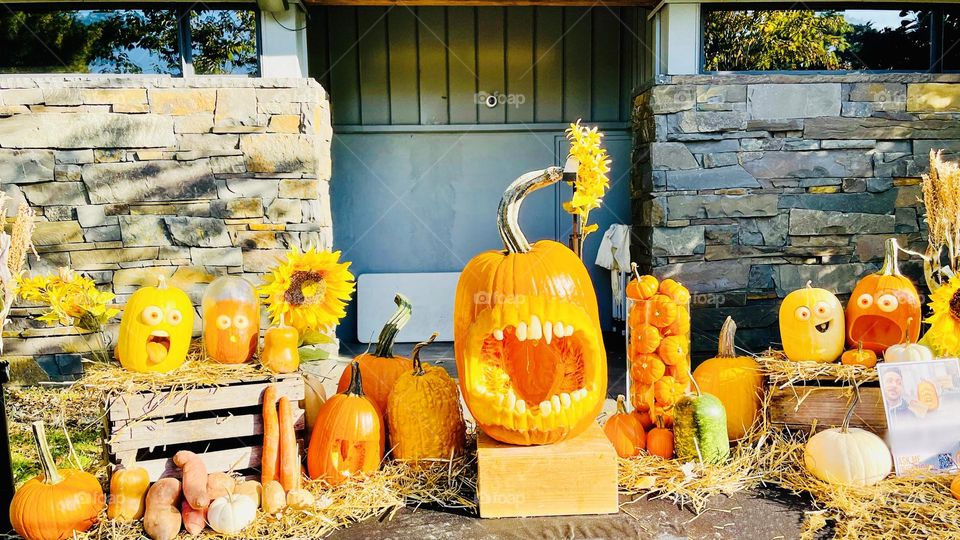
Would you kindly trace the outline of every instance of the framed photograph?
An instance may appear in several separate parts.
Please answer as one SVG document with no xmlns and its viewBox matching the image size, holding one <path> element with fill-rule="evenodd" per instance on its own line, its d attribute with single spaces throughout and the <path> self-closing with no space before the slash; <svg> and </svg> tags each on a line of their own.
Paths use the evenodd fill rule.
<svg viewBox="0 0 960 540">
<path fill-rule="evenodd" d="M 920 362 L 880 363 L 877 367 L 888 426 L 886 440 L 892 451 L 897 474 L 901 475 L 913 469 L 921 468 L 938 471 L 958 471 L 960 460 L 960 361 L 955 358 Z"/>
</svg>

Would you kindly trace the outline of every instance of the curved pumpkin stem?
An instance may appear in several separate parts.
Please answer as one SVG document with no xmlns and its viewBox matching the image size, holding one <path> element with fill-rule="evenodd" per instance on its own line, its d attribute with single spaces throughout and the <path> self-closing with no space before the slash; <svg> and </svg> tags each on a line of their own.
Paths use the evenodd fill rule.
<svg viewBox="0 0 960 540">
<path fill-rule="evenodd" d="M 888 276 L 901 276 L 898 265 L 898 256 L 899 246 L 896 238 L 891 237 L 886 239 L 884 245 L 884 258 L 882 266 L 878 273 L 879 275 Z"/>
<path fill-rule="evenodd" d="M 634 262 L 631 262 L 631 269 L 632 279 L 636 279 L 638 283 L 640 281 L 640 277 L 638 269 L 638 265 Z"/>
<path fill-rule="evenodd" d="M 625 401 L 625 396 L 621 394 L 617 396 L 617 414 L 627 414 L 626 406 Z"/>
<path fill-rule="evenodd" d="M 414 376 L 421 376 L 425 374 L 420 357 L 420 350 L 433 343 L 438 336 L 438 332 L 434 332 L 427 340 L 418 343 L 414 346 L 412 351 L 413 373 Z"/>
<path fill-rule="evenodd" d="M 538 189 L 554 184 L 562 179 L 563 171 L 562 167 L 550 167 L 543 170 L 530 172 L 521 176 L 508 186 L 503 195 L 498 210 L 498 229 L 506 250 L 510 253 L 525 253 L 531 250 L 531 246 L 520 229 L 518 219 L 520 207 L 525 197 L 530 193 Z"/>
<path fill-rule="evenodd" d="M 859 384 L 854 385 L 854 396 L 844 417 L 844 419 L 841 425 L 841 432 L 847 433 L 849 429 L 849 425 L 853 415 L 854 411 L 860 400 Z"/>
<path fill-rule="evenodd" d="M 374 355 L 383 358 L 393 358 L 393 348 L 397 334 L 408 322 L 412 314 L 412 305 L 407 297 L 398 293 L 395 297 L 394 301 L 398 307 L 397 309 L 383 327 L 378 338 L 377 344 Z"/>
<path fill-rule="evenodd" d="M 45 427 L 43 421 L 36 421 L 32 423 L 32 431 L 39 457 L 40 464 L 44 477 L 43 482 L 46 484 L 57 484 L 63 480 L 57 468 L 49 448 L 45 433 Z"/>
<path fill-rule="evenodd" d="M 350 366 L 351 372 L 350 383 L 344 393 L 345 395 L 364 396 L 362 385 L 362 381 L 359 363 L 356 360 L 352 361 Z"/>
<path fill-rule="evenodd" d="M 732 358 L 736 357 L 735 346 L 735 333 L 738 327 L 732 317 L 728 316 L 721 328 L 719 336 L 719 341 L 717 358 Z"/>
<path fill-rule="evenodd" d="M 158 283 L 156 288 L 159 289 L 166 289 L 167 287 L 167 283 L 166 278 L 164 275 L 160 274 L 157 277 L 157 281 Z"/>
</svg>

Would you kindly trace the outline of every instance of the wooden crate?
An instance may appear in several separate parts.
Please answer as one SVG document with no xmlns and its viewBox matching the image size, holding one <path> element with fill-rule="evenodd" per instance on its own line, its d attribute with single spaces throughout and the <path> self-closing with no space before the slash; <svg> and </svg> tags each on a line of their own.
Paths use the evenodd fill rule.
<svg viewBox="0 0 960 540">
<path fill-rule="evenodd" d="M 809 429 L 815 420 L 819 429 L 840 426 L 846 413 L 852 389 L 835 381 L 807 381 L 807 385 L 796 385 L 784 388 L 771 387 L 770 406 L 767 412 L 771 423 L 797 429 Z M 874 386 L 861 386 L 859 390 L 861 398 L 851 418 L 850 426 L 865 428 L 882 437 L 886 435 L 887 425 L 880 387 Z"/>
<path fill-rule="evenodd" d="M 538 446 L 514 446 L 498 442 L 482 433 L 478 439 L 478 492 L 480 515 L 484 518 L 596 514 L 616 513 L 618 509 L 618 485 L 617 458 L 615 450 L 598 425 L 594 423 L 588 430 L 575 438 L 550 445 Z"/>
<path fill-rule="evenodd" d="M 271 384 L 276 384 L 278 397 L 286 396 L 292 401 L 300 443 L 302 448 L 305 417 L 300 403 L 304 398 L 304 383 L 299 373 L 236 381 L 219 387 L 203 387 L 187 391 L 180 390 L 121 394 L 104 402 L 106 431 L 105 450 L 112 465 L 139 466 L 146 469 L 152 481 L 165 476 L 179 476 L 179 472 L 170 459 L 178 450 L 191 450 L 201 456 L 209 472 L 236 471 L 245 476 L 253 476 L 259 470 L 262 446 L 262 393 Z"/>
</svg>

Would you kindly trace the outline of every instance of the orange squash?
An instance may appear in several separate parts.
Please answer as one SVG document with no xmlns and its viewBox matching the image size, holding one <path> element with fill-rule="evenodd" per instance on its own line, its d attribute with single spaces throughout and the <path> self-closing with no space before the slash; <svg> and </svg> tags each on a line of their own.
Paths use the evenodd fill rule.
<svg viewBox="0 0 960 540">
<path fill-rule="evenodd" d="M 618 455 L 623 458 L 633 457 L 639 454 L 646 447 L 646 438 L 644 429 L 637 417 L 627 412 L 624 395 L 619 395 L 617 399 L 617 413 L 608 418 L 604 426 L 604 432 L 613 445 Z"/>
<path fill-rule="evenodd" d="M 692 374 L 701 392 L 717 396 L 726 412 L 727 433 L 730 440 L 742 438 L 760 415 L 763 390 L 763 376 L 758 364 L 751 356 L 737 356 L 734 346 L 736 323 L 728 316 L 720 331 L 718 353 L 715 357 L 700 364 Z"/>
<path fill-rule="evenodd" d="M 40 459 L 41 474 L 29 480 L 16 491 L 10 506 L 10 521 L 17 533 L 27 540 L 62 540 L 73 537 L 75 532 L 85 532 L 96 523 L 99 513 L 104 508 L 105 496 L 99 482 L 92 474 L 77 469 L 57 469 L 46 440 L 43 421 L 37 421 L 32 424 L 33 435 Z"/>
<path fill-rule="evenodd" d="M 320 407 L 307 451 L 307 468 L 311 478 L 324 480 L 333 486 L 351 477 L 376 471 L 384 455 L 385 431 L 381 412 L 373 402 L 364 395 L 361 375 L 362 369 L 358 362 L 354 361 L 351 367 L 351 381 L 345 392 L 333 396 Z"/>
<path fill-rule="evenodd" d="M 135 521 L 143 517 L 145 509 L 145 497 L 150 485 L 149 476 L 146 470 L 141 467 L 134 467 L 130 468 L 119 468 L 112 473 L 110 480 L 110 494 L 107 515 L 109 519 L 124 523 Z"/>
<path fill-rule="evenodd" d="M 881 355 L 888 347 L 905 341 L 914 343 L 919 339 L 921 320 L 921 301 L 914 285 L 911 280 L 900 273 L 897 260 L 899 247 L 895 238 L 888 238 L 885 242 L 885 257 L 882 267 L 878 272 L 865 276 L 858 282 L 851 295 L 846 308 L 846 338 L 848 346 L 852 348 L 861 343 L 863 347 Z"/>
<path fill-rule="evenodd" d="M 872 350 L 863 348 L 862 343 L 858 343 L 858 349 L 845 351 L 841 356 L 841 363 L 845 365 L 858 365 L 869 368 L 875 367 L 878 361 L 876 353 Z"/>
<path fill-rule="evenodd" d="M 205 290 L 201 304 L 203 319 L 203 338 L 204 350 L 208 358 L 220 363 L 231 364 L 243 363 L 251 360 L 256 352 L 259 343 L 260 311 L 259 298 L 253 286 L 246 279 L 235 276 L 223 276 L 214 280 Z"/>
<path fill-rule="evenodd" d="M 410 319 L 412 312 L 412 304 L 403 294 L 397 294 L 394 299 L 397 309 L 381 330 L 374 352 L 358 355 L 352 364 L 345 369 L 339 380 L 337 391 L 343 394 L 351 384 L 353 364 L 358 364 L 363 371 L 363 395 L 372 401 L 381 413 L 385 414 L 389 395 L 399 376 L 413 368 L 411 358 L 393 355 L 393 347 L 397 335 Z"/>
<path fill-rule="evenodd" d="M 161 276 L 157 287 L 142 287 L 132 294 L 125 306 L 121 320 L 115 354 L 122 366 L 128 370 L 140 372 L 169 372 L 181 366 L 185 360 L 191 342 L 194 313 L 193 305 L 186 293 L 179 289 L 166 284 L 165 279 Z"/>
<path fill-rule="evenodd" d="M 299 369 L 300 359 L 298 347 L 299 341 L 299 334 L 296 328 L 285 324 L 283 315 L 281 315 L 280 326 L 270 328 L 265 332 L 264 344 L 260 359 L 263 366 L 274 373 L 293 373 Z"/>
<path fill-rule="evenodd" d="M 584 263 L 567 246 L 545 239 L 531 246 L 517 225 L 520 205 L 528 193 L 561 180 L 562 169 L 555 167 L 522 176 L 507 188 L 500 205 L 498 228 L 506 250 L 491 250 L 475 256 L 461 272 L 453 310 L 455 353 L 463 397 L 481 430 L 498 441 L 518 445 L 547 444 L 573 437 L 587 429 L 596 420 L 606 395 L 607 367 L 595 291 Z"/>
</svg>

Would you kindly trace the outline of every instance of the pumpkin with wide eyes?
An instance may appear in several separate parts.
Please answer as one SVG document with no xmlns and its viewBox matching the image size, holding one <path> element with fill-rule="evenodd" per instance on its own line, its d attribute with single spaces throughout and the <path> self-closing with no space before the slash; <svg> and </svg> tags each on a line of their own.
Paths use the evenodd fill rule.
<svg viewBox="0 0 960 540">
<path fill-rule="evenodd" d="M 567 247 L 555 241 L 543 240 L 530 245 L 517 225 L 520 206 L 526 194 L 561 180 L 562 169 L 554 167 L 522 176 L 508 187 L 499 206 L 498 228 L 506 249 L 488 251 L 475 256 L 464 268 L 457 287 L 454 312 L 455 355 L 463 397 L 481 430 L 495 439 L 512 445 L 551 444 L 578 434 L 592 424 L 601 409 L 606 393 L 607 377 L 606 356 L 602 340 L 596 296 L 588 272 L 579 258 Z"/>
<path fill-rule="evenodd" d="M 812 287 L 809 281 L 805 287 L 791 292 L 784 298 L 779 311 L 779 322 L 782 344 L 786 355 L 792 361 L 812 361 L 824 363 L 832 362 L 840 356 L 844 347 L 844 313 L 842 305 L 835 295 L 824 289 Z"/>
<path fill-rule="evenodd" d="M 888 238 L 885 243 L 885 259 L 880 271 L 863 277 L 856 285 L 847 304 L 846 313 L 847 342 L 850 347 L 857 347 L 862 341 L 862 347 L 881 354 L 890 346 L 906 341 L 916 342 L 919 336 L 921 321 L 921 301 L 913 283 L 900 273 L 897 262 L 898 245 L 896 239 Z"/>
<path fill-rule="evenodd" d="M 220 363 L 235 364 L 249 361 L 256 352 L 259 339 L 260 315 L 259 299 L 252 284 L 240 277 L 232 276 L 223 276 L 215 280 L 207 287 L 201 303 L 203 318 L 203 335 L 204 349 L 208 357 Z"/>
<path fill-rule="evenodd" d="M 928 380 L 921 380 L 917 386 L 917 400 L 926 407 L 927 412 L 938 409 L 940 401 L 937 385 Z"/>
<path fill-rule="evenodd" d="M 166 284 L 162 276 L 157 287 L 142 287 L 132 295 L 125 306 L 120 325 L 115 355 L 124 368 L 139 372 L 167 372 L 178 368 L 185 360 L 191 341 L 194 314 L 192 302 L 184 291 Z"/>
</svg>

